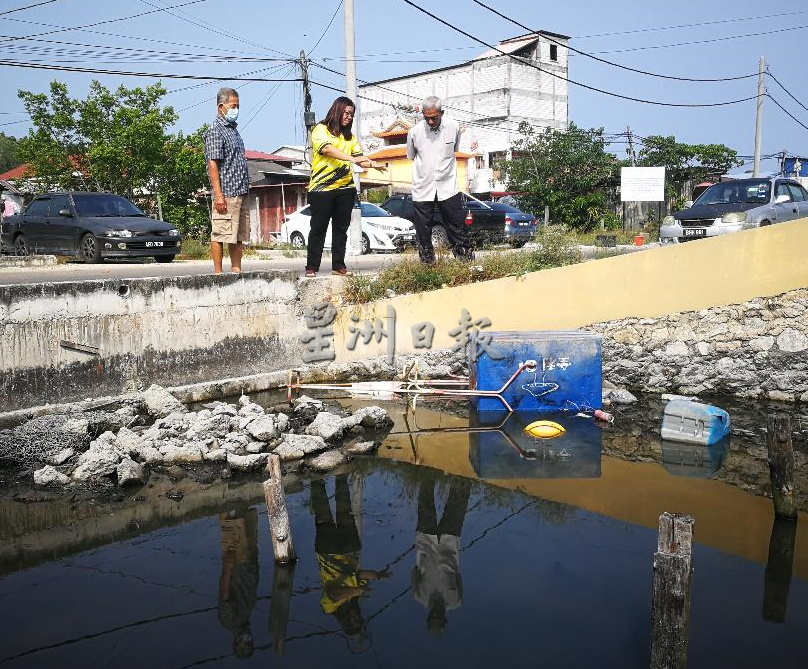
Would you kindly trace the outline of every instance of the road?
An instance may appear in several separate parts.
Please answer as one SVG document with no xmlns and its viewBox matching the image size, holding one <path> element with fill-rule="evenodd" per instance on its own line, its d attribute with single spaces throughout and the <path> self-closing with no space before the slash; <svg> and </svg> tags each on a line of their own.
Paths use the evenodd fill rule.
<svg viewBox="0 0 808 669">
<path fill-rule="evenodd" d="M 43 267 L 0 267 L 0 285 L 52 282 L 80 281 L 94 279 L 161 277 L 209 274 L 213 272 L 212 262 L 208 260 L 176 260 L 171 263 L 158 263 L 150 259 L 134 259 L 122 261 L 108 261 L 98 264 L 86 264 L 74 261 Z M 305 256 L 288 257 L 281 251 L 273 251 L 259 257 L 251 257 L 243 259 L 242 266 L 243 271 L 296 270 L 302 277 L 305 267 Z M 353 272 L 373 272 L 395 261 L 400 255 L 371 254 L 366 256 L 348 257 L 346 263 Z M 330 256 L 325 255 L 321 267 L 321 276 L 330 275 Z M 230 266 L 225 257 L 225 271 Z"/>
<path fill-rule="evenodd" d="M 40 267 L 4 267 L 0 258 L 0 285 L 77 281 L 98 279 L 182 276 L 208 274 L 212 273 L 212 262 L 208 260 L 176 260 L 171 263 L 157 263 L 151 259 L 109 260 L 99 264 L 86 264 L 73 260 L 55 265 Z M 261 251 L 259 256 L 251 256 L 244 259 L 242 265 L 243 271 L 296 270 L 302 278 L 305 267 L 305 255 L 301 252 L 279 251 Z M 360 273 L 372 273 L 405 257 L 415 258 L 415 254 L 372 254 L 346 258 L 346 264 L 352 271 Z M 615 252 L 633 252 L 658 247 L 657 242 L 640 247 L 620 246 Z M 593 247 L 581 246 L 581 250 L 586 260 L 596 258 L 598 251 Z M 330 256 L 325 254 L 321 267 L 321 276 L 330 275 Z M 230 266 L 225 257 L 225 270 Z M 532 245 L 527 245 L 524 250 L 528 251 Z M 479 255 L 488 251 L 478 251 Z"/>
</svg>

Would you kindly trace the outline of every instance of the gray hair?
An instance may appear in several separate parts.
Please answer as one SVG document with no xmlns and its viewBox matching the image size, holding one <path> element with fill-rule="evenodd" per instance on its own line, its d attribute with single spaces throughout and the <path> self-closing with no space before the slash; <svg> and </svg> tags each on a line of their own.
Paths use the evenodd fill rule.
<svg viewBox="0 0 808 669">
<path fill-rule="evenodd" d="M 230 99 L 232 97 L 238 98 L 239 96 L 236 90 L 232 88 L 227 87 L 223 87 L 218 90 L 216 98 L 217 106 L 227 103 Z"/>
<path fill-rule="evenodd" d="M 442 106 L 440 97 L 434 96 L 425 97 L 422 103 L 422 111 L 428 109 L 433 109 L 437 111 L 442 111 Z"/>
</svg>

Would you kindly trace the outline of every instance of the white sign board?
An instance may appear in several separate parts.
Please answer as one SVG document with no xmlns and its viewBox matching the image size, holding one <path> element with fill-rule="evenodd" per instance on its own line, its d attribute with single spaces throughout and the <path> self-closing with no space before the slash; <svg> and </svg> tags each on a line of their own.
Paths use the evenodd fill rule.
<svg viewBox="0 0 808 669">
<path fill-rule="evenodd" d="M 657 202 L 665 200 L 665 167 L 621 167 L 621 201 L 638 202 L 642 201 Z"/>
</svg>

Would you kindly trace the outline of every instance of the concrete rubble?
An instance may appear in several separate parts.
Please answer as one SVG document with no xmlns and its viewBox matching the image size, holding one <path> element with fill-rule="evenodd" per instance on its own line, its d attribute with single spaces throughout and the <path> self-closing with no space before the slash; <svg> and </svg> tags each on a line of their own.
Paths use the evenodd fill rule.
<svg viewBox="0 0 808 669">
<path fill-rule="evenodd" d="M 10 430 L 0 431 L 0 445 L 7 460 L 34 465 L 33 475 L 35 484 L 41 486 L 116 483 L 119 487 L 146 484 L 151 469 L 218 467 L 219 476 L 255 471 L 266 467 L 270 453 L 275 453 L 285 462 L 323 472 L 339 467 L 350 457 L 371 453 L 378 447 L 379 441 L 369 441 L 368 437 L 393 425 L 385 410 L 377 406 L 363 407 L 348 415 L 341 416 L 326 410 L 322 401 L 303 396 L 294 401 L 287 413 L 270 413 L 243 394 L 235 405 L 215 400 L 198 411 L 190 411 L 163 388 L 153 385 L 134 402 L 114 412 L 99 412 L 60 414 L 37 418 Z M 16 458 L 8 455 L 16 449 Z"/>
</svg>

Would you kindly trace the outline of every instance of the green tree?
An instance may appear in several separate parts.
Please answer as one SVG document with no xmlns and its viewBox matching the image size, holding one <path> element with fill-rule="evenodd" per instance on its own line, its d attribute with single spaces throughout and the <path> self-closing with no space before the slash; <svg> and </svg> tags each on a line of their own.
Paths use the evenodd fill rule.
<svg viewBox="0 0 808 669">
<path fill-rule="evenodd" d="M 4 133 L 0 132 L 0 173 L 5 172 L 21 164 L 17 156 L 17 137 L 7 135 Z"/>
<path fill-rule="evenodd" d="M 608 213 L 606 196 L 601 189 L 617 174 L 618 162 L 614 155 L 607 152 L 602 128 L 585 130 L 571 123 L 565 131 L 549 129 L 537 133 L 529 124 L 522 122 L 519 129 L 522 138 L 514 142 L 511 160 L 503 161 L 498 165 L 508 190 L 516 192 L 521 206 L 529 211 L 540 212 L 549 205 L 552 220 L 582 230 L 593 230 Z"/>
<path fill-rule="evenodd" d="M 722 174 L 730 169 L 742 165 L 743 161 L 738 159 L 737 152 L 722 144 L 689 144 L 677 142 L 674 136 L 662 136 L 654 135 L 643 140 L 643 147 L 638 153 L 638 164 L 642 166 L 664 166 L 666 170 L 666 189 L 669 197 L 674 198 L 680 193 L 683 185 L 691 179 L 702 179 L 710 175 Z"/>
<path fill-rule="evenodd" d="M 92 82 L 86 99 L 72 99 L 64 82 L 53 81 L 50 87 L 50 95 L 22 91 L 18 92 L 32 121 L 32 127 L 27 136 L 19 141 L 18 158 L 29 165 L 30 174 L 43 190 L 64 189 L 113 192 L 131 199 L 149 211 L 156 212 L 158 195 L 164 204 L 163 217 L 188 234 L 188 225 L 202 210 L 195 196 L 207 183 L 200 131 L 189 136 L 169 134 L 168 130 L 178 117 L 171 106 L 159 106 L 167 90 L 159 83 L 143 88 L 109 90 L 96 81 Z"/>
</svg>

